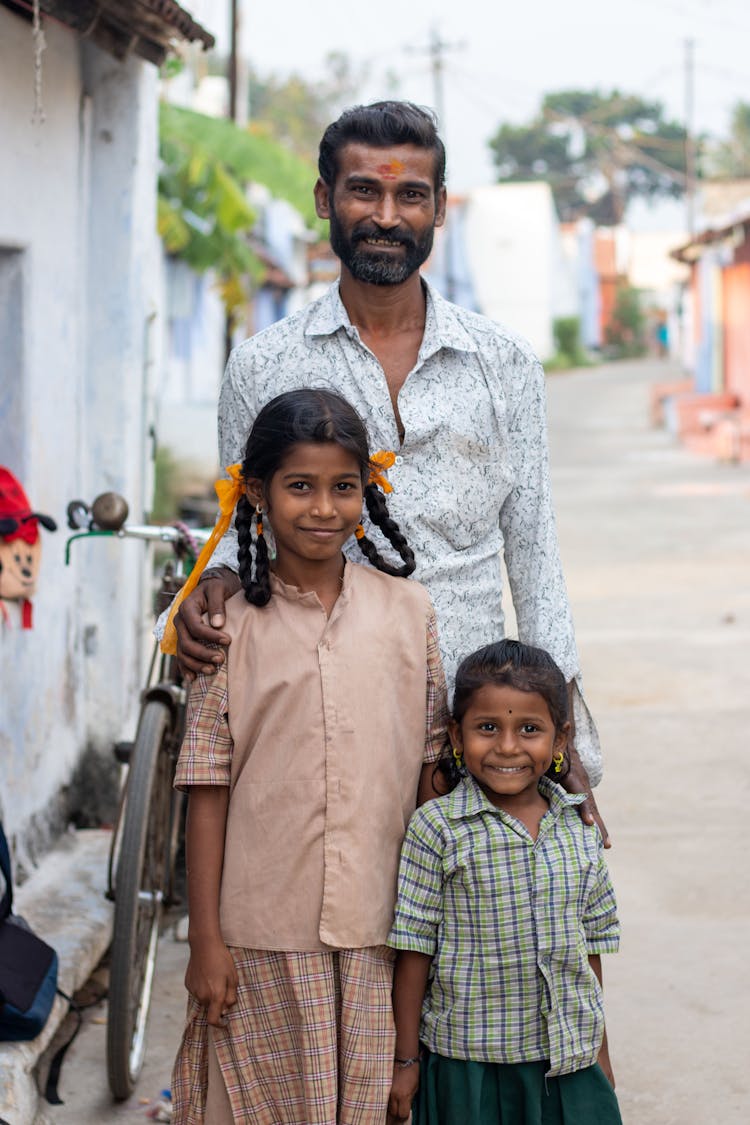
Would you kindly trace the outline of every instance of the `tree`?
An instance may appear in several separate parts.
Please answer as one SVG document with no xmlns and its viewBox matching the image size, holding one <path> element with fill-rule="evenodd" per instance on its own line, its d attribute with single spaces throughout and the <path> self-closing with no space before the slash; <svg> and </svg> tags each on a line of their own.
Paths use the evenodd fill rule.
<svg viewBox="0 0 750 1125">
<path fill-rule="evenodd" d="M 260 132 L 242 129 L 230 121 L 209 117 L 164 103 L 160 107 L 160 169 L 158 203 L 158 230 L 167 252 L 183 258 L 196 272 L 216 270 L 222 297 L 229 313 L 247 301 L 264 270 L 250 243 L 257 217 L 246 196 L 246 186 L 254 182 L 266 185 L 274 196 L 290 201 L 312 228 L 323 230 L 315 214 L 311 187 L 315 177 L 314 168 Z"/>
<path fill-rule="evenodd" d="M 732 112 L 729 137 L 715 146 L 708 156 L 710 170 L 713 175 L 722 178 L 741 178 L 750 177 L 750 103 L 739 101 L 734 106 Z"/>
<path fill-rule="evenodd" d="M 544 180 L 550 183 L 560 215 L 564 220 L 586 215 L 607 226 L 621 221 L 628 201 L 635 197 L 680 196 L 685 188 L 685 129 L 678 123 L 665 119 L 662 103 L 615 91 L 607 92 L 571 89 L 547 94 L 537 115 L 525 126 L 502 125 L 489 142 L 500 181 Z"/>
</svg>

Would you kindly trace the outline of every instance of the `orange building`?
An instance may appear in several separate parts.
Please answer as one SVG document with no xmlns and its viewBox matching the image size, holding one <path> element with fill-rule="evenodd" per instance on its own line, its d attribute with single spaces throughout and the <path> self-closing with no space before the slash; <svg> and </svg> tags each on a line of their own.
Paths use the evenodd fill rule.
<svg viewBox="0 0 750 1125">
<path fill-rule="evenodd" d="M 618 270 L 618 260 L 615 228 L 597 227 L 594 234 L 594 267 L 598 279 L 599 293 L 599 337 L 602 343 L 607 339 L 607 328 L 612 323 L 618 288 L 623 279 Z"/>
<path fill-rule="evenodd" d="M 695 387 L 693 392 L 676 397 L 675 404 L 680 436 L 695 451 L 708 453 L 725 460 L 750 460 L 750 203 L 736 211 L 724 224 L 705 230 L 674 252 L 673 257 L 690 265 L 695 343 Z"/>
</svg>

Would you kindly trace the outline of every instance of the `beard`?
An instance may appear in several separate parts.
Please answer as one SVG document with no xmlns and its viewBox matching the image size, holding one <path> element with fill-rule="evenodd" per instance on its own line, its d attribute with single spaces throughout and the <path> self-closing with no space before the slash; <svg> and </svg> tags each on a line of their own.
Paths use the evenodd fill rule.
<svg viewBox="0 0 750 1125">
<path fill-rule="evenodd" d="M 350 235 L 345 232 L 331 203 L 329 201 L 329 240 L 334 252 L 356 280 L 371 284 L 384 286 L 401 284 L 420 268 L 429 256 L 433 246 L 434 224 L 427 229 L 421 238 L 417 239 L 408 231 L 399 229 L 384 231 L 372 224 L 360 223 L 353 228 Z M 404 247 L 404 255 L 398 260 L 389 252 L 379 253 L 376 247 L 368 246 L 366 242 L 371 237 Z"/>
</svg>

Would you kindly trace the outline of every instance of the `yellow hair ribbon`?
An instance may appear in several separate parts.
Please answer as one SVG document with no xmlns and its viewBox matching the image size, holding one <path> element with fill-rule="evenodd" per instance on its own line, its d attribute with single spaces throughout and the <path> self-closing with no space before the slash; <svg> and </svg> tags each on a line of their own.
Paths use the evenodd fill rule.
<svg viewBox="0 0 750 1125">
<path fill-rule="evenodd" d="M 373 454 L 370 458 L 370 474 L 368 480 L 368 484 L 375 484 L 385 493 L 391 493 L 394 489 L 383 473 L 392 467 L 396 460 L 396 456 L 394 452 L 381 450 Z"/>
<path fill-rule="evenodd" d="M 215 489 L 219 502 L 220 514 L 208 540 L 202 549 L 188 578 L 172 602 L 160 647 L 162 652 L 173 655 L 177 652 L 177 637 L 173 619 L 177 610 L 184 599 L 194 590 L 216 547 L 228 528 L 238 501 L 244 492 L 245 485 L 241 473 L 241 463 L 226 467 L 230 479 L 220 479 L 215 482 Z"/>
</svg>

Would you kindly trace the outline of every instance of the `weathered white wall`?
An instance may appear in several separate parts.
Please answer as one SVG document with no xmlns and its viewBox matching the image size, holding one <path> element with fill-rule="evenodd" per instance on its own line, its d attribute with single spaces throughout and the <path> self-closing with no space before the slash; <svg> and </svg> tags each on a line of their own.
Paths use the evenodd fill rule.
<svg viewBox="0 0 750 1125">
<path fill-rule="evenodd" d="M 575 284 L 562 251 L 557 217 L 549 185 L 542 183 L 509 183 L 478 188 L 469 193 L 465 221 L 466 247 L 479 310 L 527 338 L 543 360 L 553 353 L 552 319 L 558 316 L 576 315 L 578 311 L 575 293 Z"/>
<path fill-rule="evenodd" d="M 65 788 L 87 747 L 109 757 L 111 741 L 128 734 L 134 718 L 147 619 L 144 609 L 144 546 L 103 540 L 74 544 L 72 566 L 63 567 L 66 504 L 72 497 L 90 498 L 108 488 L 124 493 L 131 503 L 131 518 L 140 519 L 150 495 L 148 434 L 153 370 L 157 361 L 158 243 L 155 228 L 157 103 L 155 67 L 135 60 L 119 63 L 59 25 L 47 21 L 43 73 L 44 123 L 32 125 L 33 61 L 30 24 L 0 8 L 3 63 L 0 73 L 0 119 L 4 172 L 0 180 L 0 249 L 20 274 L 21 331 L 0 320 L 0 332 L 13 335 L 18 347 L 12 369 L 0 368 L 0 459 L 20 477 L 34 507 L 55 517 L 61 529 L 44 537 L 43 563 L 34 605 L 34 630 L 0 628 L 2 699 L 0 706 L 0 815 L 22 851 L 41 847 L 65 810 Z M 6 350 L 0 338 L 0 366 Z"/>
</svg>

